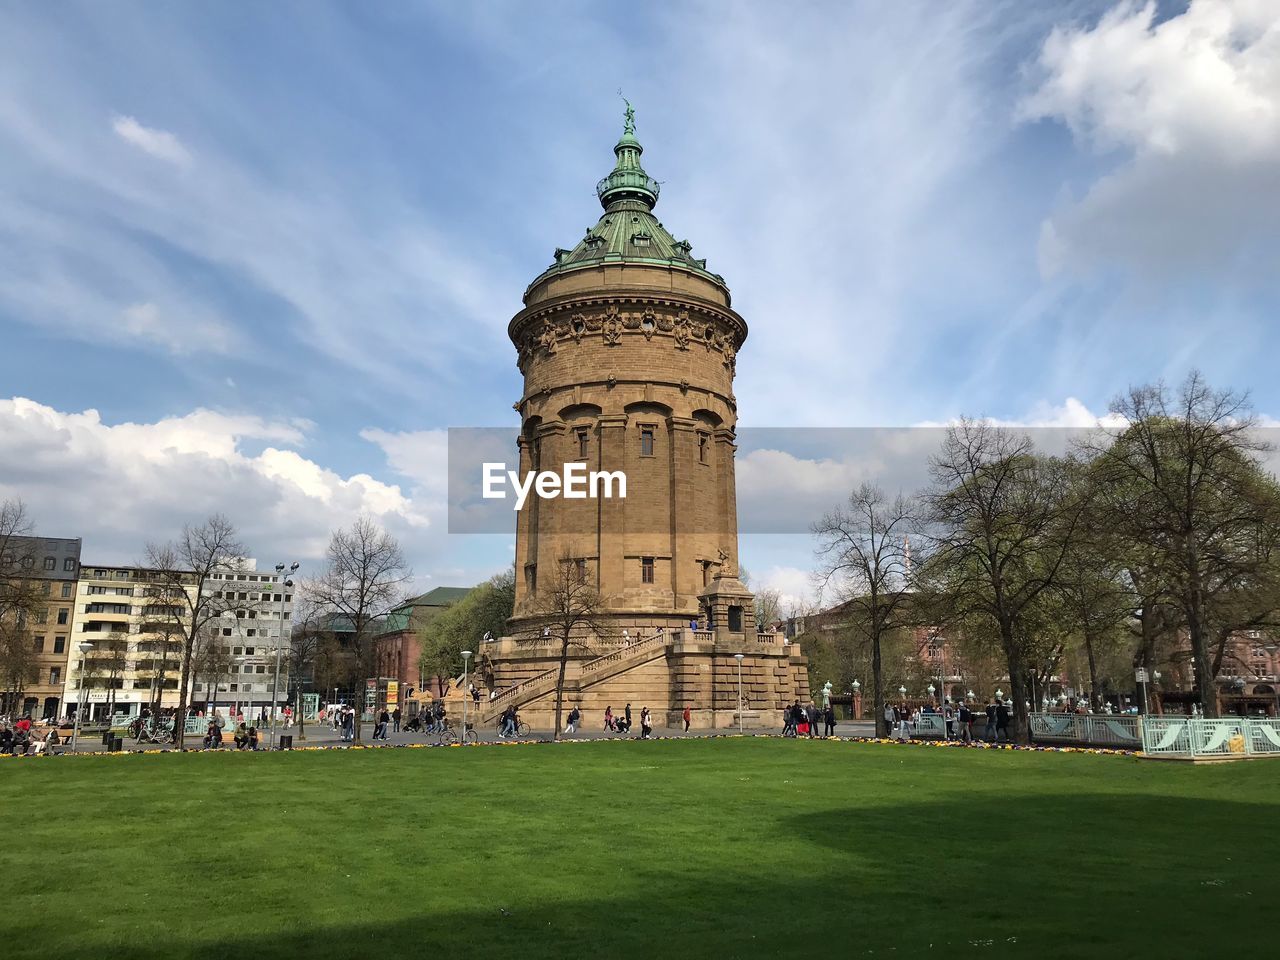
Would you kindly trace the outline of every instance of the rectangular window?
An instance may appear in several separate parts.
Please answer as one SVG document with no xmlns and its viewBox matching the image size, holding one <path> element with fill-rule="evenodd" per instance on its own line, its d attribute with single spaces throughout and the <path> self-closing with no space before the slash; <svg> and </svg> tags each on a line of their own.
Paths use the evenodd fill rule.
<svg viewBox="0 0 1280 960">
<path fill-rule="evenodd" d="M 69 598 L 72 596 L 73 584 L 64 582 L 61 586 L 61 598 Z"/>
<path fill-rule="evenodd" d="M 43 624 L 47 622 L 47 610 L 43 608 L 37 610 L 34 616 L 35 623 L 39 624 Z M 19 616 L 21 620 L 21 613 Z"/>
<path fill-rule="evenodd" d="M 48 581 L 41 583 L 41 595 L 45 597 L 49 597 L 51 593 L 51 585 Z"/>
<path fill-rule="evenodd" d="M 589 437 L 587 428 L 579 428 L 575 431 L 577 440 L 578 452 L 577 456 L 582 459 L 588 458 L 588 449 Z"/>
<path fill-rule="evenodd" d="M 41 636 L 36 636 L 33 641 L 33 648 L 35 653 L 43 653 L 45 645 L 45 637 Z"/>
<path fill-rule="evenodd" d="M 536 564 L 530 564 L 525 566 L 525 573 L 526 587 L 529 592 L 536 592 Z"/>
<path fill-rule="evenodd" d="M 645 426 L 640 428 L 640 456 L 654 456 L 654 427 Z"/>
<path fill-rule="evenodd" d="M 231 628 L 222 628 L 222 636 L 232 636 L 232 632 Z"/>
<path fill-rule="evenodd" d="M 702 463 L 708 463 L 708 436 L 703 433 L 698 433 L 698 440 L 699 461 Z"/>
<path fill-rule="evenodd" d="M 650 557 L 641 558 L 641 577 L 642 583 L 653 584 L 655 579 L 654 558 Z"/>
<path fill-rule="evenodd" d="M 54 640 L 53 653 L 61 653 L 65 652 L 66 636 L 56 636 Z"/>
<path fill-rule="evenodd" d="M 62 625 L 66 625 L 69 621 L 69 608 L 59 608 L 57 616 L 57 624 Z"/>
<path fill-rule="evenodd" d="M 77 564 L 75 558 L 69 557 L 64 559 L 64 564 L 63 568 L 65 572 L 75 572 Z"/>
<path fill-rule="evenodd" d="M 46 571 L 53 571 L 56 567 L 56 557 L 46 557 L 43 561 L 43 569 Z"/>
<path fill-rule="evenodd" d="M 57 684 L 61 682 L 61 667 L 51 667 L 49 674 L 49 684 Z"/>
<path fill-rule="evenodd" d="M 251 628 L 246 631 L 246 635 L 249 637 L 253 637 L 256 636 L 256 629 Z"/>
</svg>

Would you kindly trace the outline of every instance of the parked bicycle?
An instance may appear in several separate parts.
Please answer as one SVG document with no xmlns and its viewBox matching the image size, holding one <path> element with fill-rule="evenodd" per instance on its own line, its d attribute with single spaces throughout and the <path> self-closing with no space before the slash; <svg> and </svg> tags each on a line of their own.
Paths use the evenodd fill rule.
<svg viewBox="0 0 1280 960">
<path fill-rule="evenodd" d="M 459 734 L 446 719 L 436 734 L 436 741 L 438 745 L 451 745 L 459 742 Z M 462 737 L 463 742 L 474 744 L 478 742 L 478 734 L 471 722 L 465 724 L 465 732 Z"/>
</svg>

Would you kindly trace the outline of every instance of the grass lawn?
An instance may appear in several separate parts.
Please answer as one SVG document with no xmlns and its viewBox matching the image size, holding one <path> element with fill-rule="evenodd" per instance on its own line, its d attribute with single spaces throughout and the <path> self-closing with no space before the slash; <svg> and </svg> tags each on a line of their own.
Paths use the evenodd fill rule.
<svg viewBox="0 0 1280 960">
<path fill-rule="evenodd" d="M 426 956 L 599 957 L 867 956 L 1206 957 L 1272 953 L 1271 903 L 1280 855 L 1280 762 L 1192 766 L 1101 756 L 750 739 L 735 739 L 243 755 L 228 753 L 0 761 L 6 903 L 0 914 L 0 957 L 65 957 L 398 958 Z"/>
</svg>

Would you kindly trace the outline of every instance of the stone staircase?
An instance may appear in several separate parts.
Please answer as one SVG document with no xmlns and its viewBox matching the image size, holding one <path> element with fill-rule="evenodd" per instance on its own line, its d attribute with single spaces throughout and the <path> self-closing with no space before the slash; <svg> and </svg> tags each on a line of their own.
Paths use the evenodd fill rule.
<svg viewBox="0 0 1280 960">
<path fill-rule="evenodd" d="M 669 635 L 656 634 L 596 658 L 576 664 L 571 661 L 566 670 L 565 689 L 578 692 L 635 667 L 663 656 L 671 639 Z M 509 705 L 519 707 L 555 690 L 559 670 L 558 666 L 534 676 L 515 686 L 502 691 L 494 698 L 480 707 L 479 723 L 493 722 Z"/>
</svg>

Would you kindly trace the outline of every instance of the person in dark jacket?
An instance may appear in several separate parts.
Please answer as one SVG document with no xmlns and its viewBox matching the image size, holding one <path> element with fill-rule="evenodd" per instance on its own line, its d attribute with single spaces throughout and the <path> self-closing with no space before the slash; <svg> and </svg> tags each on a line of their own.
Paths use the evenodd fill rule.
<svg viewBox="0 0 1280 960">
<path fill-rule="evenodd" d="M 804 715 L 809 727 L 808 736 L 811 740 L 817 736 L 817 729 L 820 718 L 820 714 L 814 702 L 812 699 L 804 709 Z"/>
<path fill-rule="evenodd" d="M 824 738 L 833 736 L 835 731 L 835 724 L 836 722 L 834 706 L 829 703 L 824 712 Z"/>
<path fill-rule="evenodd" d="M 1006 743 L 1010 742 L 1009 728 L 1010 718 L 1010 710 L 1007 701 L 999 701 L 996 708 L 996 742 L 999 742 L 1002 737 Z"/>
<path fill-rule="evenodd" d="M 985 739 L 990 742 L 994 742 L 996 737 L 996 721 L 997 707 L 994 699 L 988 703 L 985 709 L 986 723 L 984 734 Z"/>
</svg>

